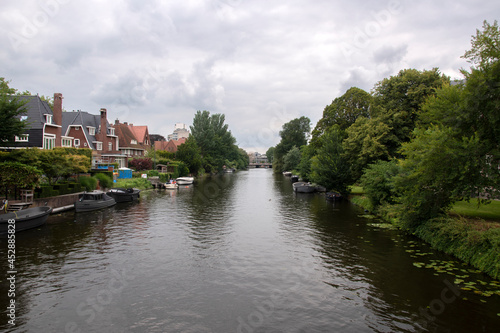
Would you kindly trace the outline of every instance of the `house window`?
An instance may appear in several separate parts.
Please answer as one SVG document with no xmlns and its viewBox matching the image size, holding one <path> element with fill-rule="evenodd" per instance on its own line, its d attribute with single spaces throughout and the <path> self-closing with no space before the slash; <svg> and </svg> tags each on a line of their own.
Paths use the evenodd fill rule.
<svg viewBox="0 0 500 333">
<path fill-rule="evenodd" d="M 45 114 L 46 118 L 46 123 L 51 124 L 52 124 L 52 115 L 48 114 Z"/>
<path fill-rule="evenodd" d="M 53 149 L 55 146 L 55 136 L 51 136 L 46 135 L 43 139 L 43 149 Z"/>
<path fill-rule="evenodd" d="M 96 142 L 96 150 L 101 151 L 102 151 L 102 142 Z"/>
<path fill-rule="evenodd" d="M 109 142 L 108 145 L 108 150 L 111 151 L 113 150 L 113 147 L 112 142 Z"/>
<path fill-rule="evenodd" d="M 137 144 L 137 140 L 131 140 L 131 144 Z"/>
<path fill-rule="evenodd" d="M 71 139 L 66 138 L 62 138 L 62 143 L 61 141 L 62 147 L 71 147 L 72 141 Z"/>
<path fill-rule="evenodd" d="M 21 116 L 20 119 L 22 121 L 27 121 L 28 120 L 28 116 Z"/>
<path fill-rule="evenodd" d="M 110 135 L 114 136 L 115 134 L 115 129 L 114 128 L 110 128 Z"/>
<path fill-rule="evenodd" d="M 15 142 L 28 142 L 29 140 L 29 134 L 23 134 L 19 136 L 15 136 Z"/>
<path fill-rule="evenodd" d="M 80 145 L 80 140 L 78 139 L 74 139 L 74 145 L 75 147 L 79 147 Z"/>
<path fill-rule="evenodd" d="M 95 133 L 95 127 L 88 126 L 89 135 L 93 135 L 94 137 Z"/>
</svg>

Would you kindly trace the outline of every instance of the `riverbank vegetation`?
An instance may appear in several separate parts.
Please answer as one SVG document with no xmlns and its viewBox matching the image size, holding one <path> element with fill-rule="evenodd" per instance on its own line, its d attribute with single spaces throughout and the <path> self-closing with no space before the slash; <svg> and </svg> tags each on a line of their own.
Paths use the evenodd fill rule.
<svg viewBox="0 0 500 333">
<path fill-rule="evenodd" d="M 500 225 L 497 221 L 475 222 L 450 212 L 458 201 L 463 213 L 463 201 L 482 206 L 500 198 L 500 91 L 498 85 L 500 81 L 500 34 L 497 21 L 491 24 L 485 21 L 482 29 L 472 36 L 471 47 L 463 56 L 471 65 L 469 70 L 461 69 L 464 79 L 452 81 L 436 68 L 430 70 L 402 69 L 398 74 L 378 81 L 370 94 L 353 86 L 324 109 L 323 116 L 314 129 L 309 143 L 299 146 L 301 154 L 298 164 L 298 171 L 303 179 L 310 180 L 348 196 L 353 185 L 360 185 L 366 193 L 354 199 L 367 209 L 389 220 L 405 231 L 415 234 L 443 251 L 450 253 L 479 268 L 496 278 L 500 277 Z M 282 141 L 274 149 L 274 158 L 285 158 L 292 148 L 288 136 L 284 135 L 286 123 L 281 134 Z M 277 161 L 272 166 L 277 173 L 283 171 L 284 164 Z M 301 127 L 305 137 L 309 135 L 308 127 Z M 480 214 L 473 216 L 485 219 L 488 215 Z M 283 146 L 289 150 L 280 151 Z"/>
</svg>

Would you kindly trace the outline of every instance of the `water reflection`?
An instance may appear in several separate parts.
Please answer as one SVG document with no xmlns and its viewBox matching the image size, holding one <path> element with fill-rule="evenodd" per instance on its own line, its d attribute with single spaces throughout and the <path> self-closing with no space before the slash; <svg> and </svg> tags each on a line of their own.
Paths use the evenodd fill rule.
<svg viewBox="0 0 500 333">
<path fill-rule="evenodd" d="M 9 332 L 41 331 L 122 332 L 390 332 L 410 332 L 432 330 L 457 332 L 490 331 L 498 322 L 499 297 L 493 296 L 486 302 L 462 300 L 472 297 L 464 291 L 452 302 L 444 303 L 441 294 L 451 299 L 452 294 L 443 292 L 446 279 L 453 280 L 450 276 L 415 267 L 409 245 L 425 254 L 433 252 L 416 240 L 393 230 L 380 229 L 370 226 L 372 221 L 360 216 L 363 211 L 347 202 L 329 203 L 320 195 L 294 194 L 289 180 L 268 170 L 256 170 L 200 179 L 193 185 L 173 191 L 144 191 L 139 202 L 119 205 L 107 210 L 82 214 L 66 213 L 50 217 L 48 226 L 19 234 L 17 241 L 18 291 L 18 325 L 11 329 L 3 316 L 0 327 Z M 431 321 L 423 321 L 425 309 L 437 311 L 442 303 L 445 308 Z M 2 280 L 0 300 L 5 305 L 8 285 Z M 424 258 L 448 260 L 444 255 L 429 254 Z M 2 260 L 0 268 L 7 272 L 6 260 Z M 6 249 L 6 240 L 0 240 L 1 248 Z"/>
</svg>

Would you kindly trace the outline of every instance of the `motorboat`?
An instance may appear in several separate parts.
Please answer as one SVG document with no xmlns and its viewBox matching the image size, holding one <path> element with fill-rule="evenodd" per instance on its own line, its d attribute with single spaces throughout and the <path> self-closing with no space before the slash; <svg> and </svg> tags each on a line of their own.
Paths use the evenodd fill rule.
<svg viewBox="0 0 500 333">
<path fill-rule="evenodd" d="M 283 174 L 283 175 L 287 177 L 291 177 L 292 176 L 292 172 L 288 171 L 284 171 Z"/>
<path fill-rule="evenodd" d="M 135 188 L 113 188 L 106 193 L 110 197 L 114 198 L 117 203 L 122 202 L 128 202 L 136 200 L 140 197 L 140 190 Z"/>
<path fill-rule="evenodd" d="M 176 179 L 176 183 L 179 185 L 188 185 L 193 184 L 194 181 L 194 177 L 180 177 Z"/>
<path fill-rule="evenodd" d="M 44 206 L 38 207 L 29 208 L 18 211 L 0 215 L 0 234 L 4 235 L 5 234 L 9 233 L 9 230 L 15 230 L 15 232 L 23 231 L 29 229 L 36 228 L 45 224 L 49 215 L 52 211 L 52 208 L 48 206 Z M 14 225 L 16 228 L 12 227 L 10 225 Z M 13 221 L 16 221 L 12 223 L 8 223 Z"/>
<path fill-rule="evenodd" d="M 316 191 L 316 186 L 312 185 L 311 183 L 305 182 L 296 182 L 292 184 L 294 192 L 301 193 L 312 193 Z"/>
<path fill-rule="evenodd" d="M 177 183 L 165 183 L 164 185 L 165 189 L 173 190 L 178 189 L 178 187 Z"/>
<path fill-rule="evenodd" d="M 340 193 L 336 192 L 326 192 L 325 194 L 325 198 L 330 201 L 340 201 L 344 198 L 343 197 Z"/>
<path fill-rule="evenodd" d="M 292 183 L 300 181 L 299 180 L 299 176 L 297 175 L 292 175 L 291 174 L 290 179 L 292 182 Z"/>
<path fill-rule="evenodd" d="M 97 191 L 87 192 L 80 194 L 78 201 L 75 202 L 74 206 L 76 212 L 83 212 L 96 210 L 104 208 L 110 207 L 116 204 L 116 200 L 112 197 L 106 194 L 105 192 L 96 190 Z"/>
</svg>

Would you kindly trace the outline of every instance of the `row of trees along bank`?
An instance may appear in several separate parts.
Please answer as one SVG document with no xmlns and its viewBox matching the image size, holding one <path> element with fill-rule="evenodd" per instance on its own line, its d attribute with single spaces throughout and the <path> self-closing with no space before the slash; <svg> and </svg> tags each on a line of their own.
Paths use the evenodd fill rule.
<svg viewBox="0 0 500 333">
<path fill-rule="evenodd" d="M 429 236 L 427 227 L 446 214 L 456 201 L 475 199 L 480 204 L 488 204 L 488 199 L 499 198 L 500 168 L 500 35 L 497 21 L 491 24 L 485 21 L 482 31 L 478 30 L 471 40 L 471 49 L 462 56 L 472 65 L 469 70 L 460 69 L 465 79 L 452 82 L 436 68 L 429 70 L 403 69 L 398 74 L 377 82 L 370 93 L 355 87 L 349 89 L 324 109 L 322 118 L 313 130 L 309 144 L 303 144 L 310 134 L 308 118 L 295 119 L 283 126 L 280 143 L 268 151 L 268 156 L 273 156 L 273 171 L 295 170 L 304 178 L 348 196 L 351 184 L 362 185 L 368 199 L 367 208 L 391 220 L 404 230 Z M 488 253 L 489 258 L 482 268 L 494 277 L 500 276 L 500 229 L 498 225 L 483 233 L 476 252 Z M 474 255 L 470 250 L 472 239 L 470 232 L 461 238 L 470 249 L 461 259 L 471 262 Z"/>
</svg>

